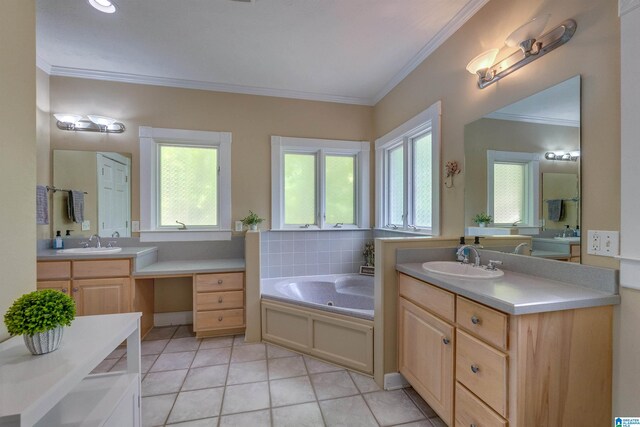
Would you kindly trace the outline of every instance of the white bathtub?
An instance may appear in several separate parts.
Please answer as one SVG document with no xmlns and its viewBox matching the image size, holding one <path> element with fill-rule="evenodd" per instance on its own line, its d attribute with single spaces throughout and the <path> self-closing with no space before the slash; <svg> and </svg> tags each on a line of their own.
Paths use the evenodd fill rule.
<svg viewBox="0 0 640 427">
<path fill-rule="evenodd" d="M 276 300 L 306 306 L 312 308 L 353 316 L 365 319 L 372 320 L 374 312 L 374 284 L 373 277 L 354 274 L 342 274 L 338 275 L 312 276 L 285 278 L 261 279 L 261 290 L 262 298 Z"/>
</svg>

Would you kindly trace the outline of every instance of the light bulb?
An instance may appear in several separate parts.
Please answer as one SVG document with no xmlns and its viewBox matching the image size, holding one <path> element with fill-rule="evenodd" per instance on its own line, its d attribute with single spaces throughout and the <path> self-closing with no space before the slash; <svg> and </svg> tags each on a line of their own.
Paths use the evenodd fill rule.
<svg viewBox="0 0 640 427">
<path fill-rule="evenodd" d="M 82 115 L 63 113 L 57 113 L 53 115 L 56 119 L 56 120 L 62 123 L 73 124 L 77 123 L 78 121 L 82 119 Z"/>
<path fill-rule="evenodd" d="M 109 117 L 94 115 L 87 115 L 88 118 L 94 123 L 98 125 L 105 126 L 110 126 L 116 122 L 118 120 Z"/>
<path fill-rule="evenodd" d="M 499 49 L 491 49 L 482 53 L 471 60 L 468 64 L 466 68 L 471 74 L 476 74 L 480 71 L 488 68 L 492 66 L 499 51 Z"/>
</svg>

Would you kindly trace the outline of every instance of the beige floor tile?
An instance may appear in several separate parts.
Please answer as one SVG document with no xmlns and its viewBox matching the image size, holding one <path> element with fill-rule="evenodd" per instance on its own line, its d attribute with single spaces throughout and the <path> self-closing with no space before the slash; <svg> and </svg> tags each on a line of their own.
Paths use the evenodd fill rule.
<svg viewBox="0 0 640 427">
<path fill-rule="evenodd" d="M 173 336 L 177 329 L 177 326 L 170 326 L 168 327 L 155 327 L 151 329 L 144 338 L 144 341 L 169 339 Z"/>
<path fill-rule="evenodd" d="M 296 356 L 300 355 L 297 353 L 275 345 L 267 344 L 267 356 L 269 359 L 274 358 L 289 357 Z"/>
<path fill-rule="evenodd" d="M 153 340 L 151 341 L 143 341 L 141 344 L 141 355 L 148 355 L 159 354 L 163 352 L 169 340 Z"/>
<path fill-rule="evenodd" d="M 325 426 L 318 404 L 315 402 L 297 405 L 281 407 L 272 409 L 273 423 L 273 427 L 321 427 Z"/>
<path fill-rule="evenodd" d="M 290 378 L 270 381 L 271 404 L 273 407 L 303 403 L 315 401 L 316 399 L 310 380 L 308 376 L 302 376 L 300 377 Z"/>
<path fill-rule="evenodd" d="M 268 359 L 269 379 L 272 380 L 307 375 L 305 365 L 301 356 L 294 356 L 296 357 L 291 357 L 272 359 Z"/>
<path fill-rule="evenodd" d="M 194 351 L 198 350 L 200 344 L 200 340 L 194 337 L 186 337 L 182 338 L 175 338 L 170 340 L 167 345 L 163 352 L 167 353 L 171 352 Z"/>
<path fill-rule="evenodd" d="M 409 423 L 395 425 L 398 427 L 434 427 L 434 424 L 431 423 L 430 420 L 425 419 L 423 420 L 417 421 Z M 439 427 L 448 427 L 444 424 L 440 425 L 437 426 Z"/>
<path fill-rule="evenodd" d="M 361 393 L 365 393 L 377 391 L 380 391 L 381 389 L 376 383 L 373 378 L 366 376 L 362 374 L 351 371 L 348 371 L 357 387 Z"/>
<path fill-rule="evenodd" d="M 319 360 L 305 355 L 304 358 L 307 368 L 308 372 L 311 374 L 327 372 L 333 372 L 343 370 L 345 369 L 336 365 L 330 364 Z"/>
<path fill-rule="evenodd" d="M 368 405 L 379 423 L 384 426 L 399 424 L 424 419 L 424 417 L 420 411 L 407 395 L 401 390 L 393 391 L 382 391 L 365 394 L 363 395 Z"/>
<path fill-rule="evenodd" d="M 141 373 L 147 373 L 158 357 L 158 355 L 147 355 L 145 356 L 141 356 Z M 111 369 L 110 372 L 123 371 L 127 369 L 127 359 L 125 354 Z"/>
<path fill-rule="evenodd" d="M 198 420 L 184 422 L 172 424 L 167 424 L 167 426 L 182 427 L 217 427 L 218 423 L 218 417 L 209 418 Z"/>
<path fill-rule="evenodd" d="M 436 413 L 422 398 L 413 388 L 409 387 L 404 389 L 405 392 L 427 418 L 437 417 Z"/>
<path fill-rule="evenodd" d="M 233 344 L 233 337 L 216 337 L 212 338 L 206 338 L 202 340 L 201 344 L 199 349 L 207 349 L 227 347 L 231 347 Z"/>
<path fill-rule="evenodd" d="M 229 363 L 229 357 L 231 353 L 231 348 L 219 348 L 217 349 L 207 349 L 198 351 L 194 360 L 192 367 L 198 367 L 225 364 Z"/>
<path fill-rule="evenodd" d="M 258 361 L 239 363 L 231 363 L 229 366 L 229 372 L 227 380 L 227 384 L 230 385 L 247 383 L 263 381 L 267 381 L 267 365 L 266 360 L 258 360 Z"/>
<path fill-rule="evenodd" d="M 192 325 L 183 325 L 178 327 L 175 333 L 172 338 L 176 338 L 191 337 L 195 336 Z"/>
<path fill-rule="evenodd" d="M 231 358 L 231 363 L 237 363 L 253 361 L 266 359 L 266 352 L 265 345 L 261 343 L 256 344 L 245 344 L 238 346 L 234 346 Z"/>
<path fill-rule="evenodd" d="M 142 397 L 142 425 L 145 427 L 160 426 L 164 425 L 164 424 L 176 398 L 176 394 L 169 395 L 164 395 L 148 397 Z"/>
<path fill-rule="evenodd" d="M 108 372 L 117 364 L 118 360 L 119 359 L 105 359 L 96 366 L 91 373 L 95 374 L 96 373 L 104 373 Z"/>
<path fill-rule="evenodd" d="M 168 422 L 173 423 L 183 421 L 195 420 L 203 418 L 213 417 L 219 415 L 224 388 L 220 387 L 210 389 L 191 391 L 180 392 L 177 398 L 174 406 L 170 413 Z"/>
<path fill-rule="evenodd" d="M 158 358 L 151 368 L 149 372 L 154 372 L 171 370 L 184 369 L 189 368 L 197 352 L 181 352 L 179 353 L 164 353 L 158 356 Z"/>
<path fill-rule="evenodd" d="M 437 416 L 433 418 L 429 418 L 429 422 L 434 426 L 432 427 L 447 427 L 447 425 Z"/>
<path fill-rule="evenodd" d="M 220 427 L 271 427 L 271 421 L 270 412 L 268 409 L 259 411 L 242 413 L 222 416 L 220 420 Z"/>
<path fill-rule="evenodd" d="M 210 366 L 194 368 L 190 369 L 183 386 L 181 390 L 185 391 L 208 388 L 215 387 L 224 386 L 227 377 L 228 365 L 216 365 L 214 366 Z"/>
<path fill-rule="evenodd" d="M 245 341 L 245 336 L 244 334 L 242 335 L 238 335 L 234 336 L 234 340 L 233 344 L 234 346 L 238 346 L 247 344 Z"/>
<path fill-rule="evenodd" d="M 269 396 L 268 382 L 264 382 L 236 385 L 227 386 L 225 391 L 224 400 L 222 408 L 222 414 L 225 415 L 234 413 L 245 412 L 268 408 L 270 403 Z"/>
<path fill-rule="evenodd" d="M 106 358 L 107 359 L 118 359 L 125 355 L 126 353 L 126 346 L 121 346 L 112 351 Z"/>
<path fill-rule="evenodd" d="M 332 427 L 377 427 L 378 424 L 361 395 L 349 397 L 322 401 L 319 404 L 327 426 Z"/>
<path fill-rule="evenodd" d="M 147 374 L 142 382 L 142 396 L 149 396 L 162 394 L 175 393 L 179 392 L 186 376 L 188 371 L 186 368 L 182 370 L 175 370 L 171 371 L 155 372 Z"/>
<path fill-rule="evenodd" d="M 346 371 L 341 371 L 337 372 L 332 372 L 310 375 L 318 400 L 328 399 L 348 396 L 358 394 L 358 390 Z"/>
</svg>

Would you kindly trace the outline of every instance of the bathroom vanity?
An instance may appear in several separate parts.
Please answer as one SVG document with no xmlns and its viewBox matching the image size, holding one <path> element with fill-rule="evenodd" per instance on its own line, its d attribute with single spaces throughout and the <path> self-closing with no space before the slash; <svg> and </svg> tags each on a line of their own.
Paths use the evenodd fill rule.
<svg viewBox="0 0 640 427">
<path fill-rule="evenodd" d="M 505 270 L 503 277 L 496 279 L 465 279 L 429 273 L 422 269 L 421 263 L 398 264 L 398 315 L 399 371 L 449 426 L 492 426 L 529 427 L 575 425 L 608 425 L 611 419 L 612 321 L 613 305 L 620 303 L 616 290 L 592 285 L 582 286 Z M 553 264 L 550 269 L 559 267 L 556 261 L 536 260 Z"/>
</svg>

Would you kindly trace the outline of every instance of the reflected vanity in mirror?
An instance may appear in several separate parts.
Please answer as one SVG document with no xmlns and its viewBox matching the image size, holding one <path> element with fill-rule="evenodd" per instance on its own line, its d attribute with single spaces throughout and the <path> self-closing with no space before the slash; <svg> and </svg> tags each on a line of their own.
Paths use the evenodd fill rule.
<svg viewBox="0 0 640 427">
<path fill-rule="evenodd" d="M 580 125 L 580 75 L 570 79 L 491 113 L 465 126 L 465 235 L 526 235 L 532 238 L 532 245 L 518 252 L 538 256 L 580 262 Z M 492 216 L 491 224 L 474 224 L 474 217 L 481 212 Z"/>
<path fill-rule="evenodd" d="M 64 237 L 66 230 L 71 230 L 71 237 L 89 237 L 94 234 L 104 237 L 131 237 L 131 185 L 130 181 L 131 165 L 131 154 L 125 153 L 62 150 L 53 150 L 53 184 L 56 189 L 73 190 L 84 194 L 83 207 L 75 207 L 80 210 L 75 215 L 68 209 L 69 191 L 55 191 L 52 198 L 51 213 L 54 234 L 59 229 Z"/>
</svg>

